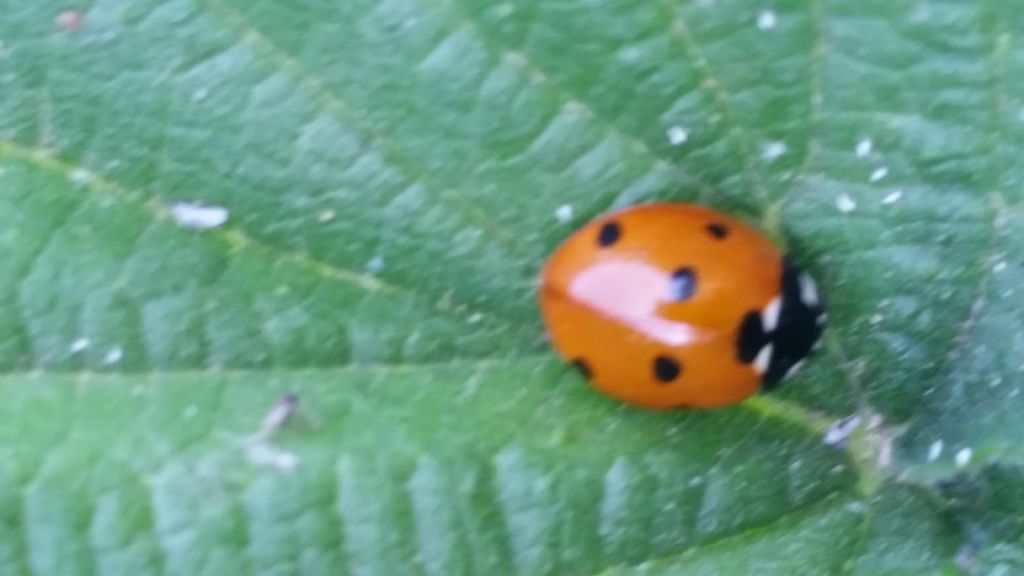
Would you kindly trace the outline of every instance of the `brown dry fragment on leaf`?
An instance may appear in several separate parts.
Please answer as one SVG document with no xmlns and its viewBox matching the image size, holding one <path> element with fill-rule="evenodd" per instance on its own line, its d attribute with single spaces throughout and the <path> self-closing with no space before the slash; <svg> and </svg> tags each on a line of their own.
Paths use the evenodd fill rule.
<svg viewBox="0 0 1024 576">
<path fill-rule="evenodd" d="M 294 414 L 298 406 L 298 397 L 294 394 L 287 394 L 278 399 L 265 416 L 258 432 L 256 436 L 264 438 L 268 437 L 281 428 Z"/>
</svg>

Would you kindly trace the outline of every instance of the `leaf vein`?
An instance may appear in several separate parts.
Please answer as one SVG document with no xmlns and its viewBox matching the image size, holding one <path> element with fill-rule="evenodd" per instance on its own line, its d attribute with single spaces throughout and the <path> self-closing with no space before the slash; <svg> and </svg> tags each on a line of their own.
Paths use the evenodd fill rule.
<svg viewBox="0 0 1024 576">
<path fill-rule="evenodd" d="M 795 186 L 800 184 L 813 167 L 819 150 L 819 131 L 823 115 L 824 101 L 823 81 L 824 67 L 827 50 L 826 37 L 826 18 L 824 0 L 808 0 L 813 23 L 814 37 L 811 55 L 810 109 L 811 113 L 807 129 L 808 130 L 807 143 L 804 157 L 793 180 Z"/>
<path fill-rule="evenodd" d="M 666 555 L 645 561 L 643 565 L 648 566 L 658 563 L 683 560 L 703 552 L 726 548 L 734 544 L 741 544 L 751 541 L 779 529 L 783 529 L 824 512 L 832 505 L 841 499 L 842 492 L 830 492 L 824 496 L 805 505 L 793 509 L 768 521 L 745 527 L 738 532 L 707 540 L 679 553 Z M 626 566 L 609 566 L 597 573 L 597 576 L 602 576 L 614 574 L 613 570 Z"/>
<path fill-rule="evenodd" d="M 513 46 L 500 45 L 484 32 L 480 24 L 462 4 L 459 0 L 434 0 L 448 4 L 457 15 L 470 27 L 489 50 L 493 56 L 500 57 L 514 52 L 518 57 L 505 59 L 524 69 L 531 76 L 537 78 L 559 96 L 564 104 L 577 106 L 598 122 L 606 130 L 626 140 L 635 148 L 650 158 L 656 167 L 668 170 L 682 183 L 697 187 L 702 194 L 708 195 L 712 192 L 710 186 L 688 174 L 670 158 L 656 152 L 643 138 L 632 133 L 600 114 L 586 99 L 564 87 L 562 83 L 553 80 L 550 74 L 522 51 L 516 51 Z"/>
<path fill-rule="evenodd" d="M 1002 119 L 1007 107 L 1006 78 L 1006 56 L 1010 48 L 1012 37 L 1001 30 L 1001 19 L 995 18 L 995 29 L 990 31 L 993 36 L 992 47 L 988 60 L 990 69 L 993 112 L 991 122 L 989 143 L 992 166 L 989 204 L 991 217 L 989 245 L 980 262 L 982 269 L 972 300 L 965 317 L 958 325 L 952 342 L 945 357 L 938 365 L 936 375 L 946 373 L 956 362 L 971 343 L 971 332 L 981 317 L 988 302 L 988 289 L 994 270 L 992 262 L 999 253 L 1001 229 L 1006 216 L 1006 205 L 1002 194 L 1006 169 L 1004 157 L 1005 127 Z"/>
<path fill-rule="evenodd" d="M 668 30 L 671 36 L 684 50 L 689 56 L 695 70 L 701 77 L 700 87 L 712 97 L 724 122 L 731 127 L 730 134 L 735 149 L 743 166 L 744 175 L 750 184 L 764 212 L 770 212 L 770 199 L 759 168 L 753 158 L 752 141 L 749 132 L 734 116 L 725 88 L 718 81 L 697 40 L 691 33 L 680 8 L 674 5 L 668 0 L 659 0 L 670 15 Z"/>
<path fill-rule="evenodd" d="M 285 261 L 325 279 L 354 286 L 368 293 L 380 293 L 403 296 L 412 300 L 426 300 L 421 296 L 422 290 L 415 290 L 387 282 L 380 277 L 345 268 L 314 258 L 307 254 L 289 252 L 253 238 L 240 229 L 227 227 L 206 231 L 211 237 L 218 239 L 227 246 L 229 252 L 248 250 L 252 253 L 261 255 L 272 261 Z M 70 178 L 80 167 L 57 157 L 50 156 L 47 151 L 24 147 L 9 141 L 0 140 L 0 157 L 8 157 L 28 163 L 42 170 Z M 105 193 L 122 200 L 136 203 L 146 210 L 155 221 L 167 221 L 172 219 L 169 209 L 155 199 L 147 199 L 143 194 L 97 175 L 87 184 L 86 189 L 94 193 Z M 447 304 L 431 301 L 429 305 L 438 312 L 467 319 L 480 312 L 467 305 L 456 302 Z"/>
<path fill-rule="evenodd" d="M 396 166 L 414 179 L 435 190 L 440 199 L 464 215 L 472 222 L 488 231 L 508 249 L 516 253 L 521 247 L 517 235 L 454 188 L 440 183 L 413 158 L 399 150 L 388 138 L 369 122 L 365 120 L 335 91 L 330 89 L 326 83 L 305 67 L 302 63 L 286 52 L 265 35 L 244 15 L 228 5 L 224 0 L 201 0 L 210 12 L 238 32 L 240 41 L 252 45 L 279 70 L 296 81 L 301 88 L 311 95 L 320 106 L 351 128 L 355 129 L 387 156 Z"/>
</svg>

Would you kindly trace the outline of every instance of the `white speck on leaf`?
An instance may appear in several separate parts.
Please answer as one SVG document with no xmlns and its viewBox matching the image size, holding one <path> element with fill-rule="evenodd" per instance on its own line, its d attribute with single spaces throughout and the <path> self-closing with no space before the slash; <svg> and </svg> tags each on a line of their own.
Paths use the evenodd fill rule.
<svg viewBox="0 0 1024 576">
<path fill-rule="evenodd" d="M 334 219 L 336 215 L 335 211 L 330 209 L 320 212 L 317 217 L 317 220 L 322 223 L 328 222 Z"/>
<path fill-rule="evenodd" d="M 267 413 L 264 418 L 258 430 L 253 436 L 254 439 L 266 439 L 288 422 L 295 413 L 298 407 L 298 397 L 293 394 L 286 394 L 277 400 Z"/>
<path fill-rule="evenodd" d="M 872 141 L 868 138 L 862 138 L 857 144 L 855 150 L 856 156 L 859 158 L 863 158 L 867 156 L 871 153 L 873 145 Z"/>
<path fill-rule="evenodd" d="M 69 349 L 72 354 L 76 354 L 81 352 L 85 350 L 90 346 L 91 342 L 88 338 L 79 338 L 70 343 Z"/>
<path fill-rule="evenodd" d="M 191 419 L 198 415 L 200 409 L 195 405 L 190 405 L 186 407 L 182 414 L 185 419 Z"/>
<path fill-rule="evenodd" d="M 123 350 L 120 346 L 115 346 L 108 351 L 105 355 L 103 359 L 103 365 L 111 365 L 116 364 L 123 359 Z"/>
<path fill-rule="evenodd" d="M 856 429 L 859 425 L 861 421 L 861 416 L 854 415 L 837 421 L 832 424 L 826 433 L 823 440 L 825 444 L 832 446 L 838 446 L 843 444 Z"/>
<path fill-rule="evenodd" d="M 998 261 L 993 267 L 993 272 L 998 273 L 1002 272 L 1002 271 L 1006 270 L 1007 266 L 1008 266 L 1006 262 L 1004 261 Z"/>
<path fill-rule="evenodd" d="M 972 448 L 964 448 L 957 452 L 955 456 L 955 463 L 958 468 L 963 468 L 970 464 L 973 454 Z"/>
<path fill-rule="evenodd" d="M 786 154 L 788 148 L 785 143 L 776 141 L 777 142 L 771 142 L 766 144 L 762 147 L 761 154 L 762 159 L 769 162 L 773 161 Z"/>
<path fill-rule="evenodd" d="M 569 222 L 572 218 L 574 214 L 574 210 L 571 204 L 563 204 L 556 209 L 554 213 L 555 218 L 558 222 L 563 223 Z"/>
<path fill-rule="evenodd" d="M 380 255 L 375 255 L 365 264 L 365 268 L 368 272 L 373 273 L 378 273 L 383 269 L 385 262 L 384 258 Z"/>
<path fill-rule="evenodd" d="M 836 199 L 836 206 L 839 211 L 843 213 L 850 213 L 857 209 L 857 203 L 848 195 L 844 193 L 839 195 Z"/>
<path fill-rule="evenodd" d="M 896 190 L 884 197 L 881 202 L 886 205 L 896 203 L 902 196 L 903 192 L 900 190 Z"/>
<path fill-rule="evenodd" d="M 82 185 L 90 183 L 95 179 L 95 175 L 89 170 L 82 168 L 76 168 L 70 172 L 68 178 L 73 183 Z"/>
<path fill-rule="evenodd" d="M 193 102 L 200 102 L 206 99 L 209 95 L 210 91 L 208 87 L 203 87 L 195 90 L 192 94 L 191 98 Z"/>
<path fill-rule="evenodd" d="M 937 460 L 941 455 L 943 451 L 944 445 L 943 441 L 940 439 L 935 441 L 929 446 L 927 458 L 929 462 L 933 462 Z"/>
<path fill-rule="evenodd" d="M 474 324 L 480 322 L 483 318 L 483 314 L 479 313 L 473 313 L 468 319 L 468 323 Z"/>
<path fill-rule="evenodd" d="M 888 168 L 884 167 L 881 167 L 876 169 L 870 174 L 869 178 L 869 182 L 877 182 L 883 179 L 887 176 L 889 172 Z"/>
<path fill-rule="evenodd" d="M 673 146 L 678 146 L 683 144 L 688 141 L 689 135 L 688 130 L 680 126 L 671 126 L 666 132 L 666 136 L 669 142 Z"/>
<path fill-rule="evenodd" d="M 171 206 L 171 214 L 178 224 L 187 228 L 203 230 L 216 228 L 221 226 L 229 220 L 229 212 L 225 207 L 179 202 Z"/>
<path fill-rule="evenodd" d="M 769 30 L 775 27 L 777 23 L 777 17 L 774 11 L 768 10 L 762 10 L 759 14 L 757 20 L 757 28 L 763 31 Z"/>
<path fill-rule="evenodd" d="M 76 10 L 65 10 L 56 16 L 55 23 L 59 29 L 66 32 L 70 32 L 75 30 L 82 24 L 83 16 L 81 12 Z"/>
<path fill-rule="evenodd" d="M 880 314 L 874 314 L 869 318 L 869 322 L 873 325 L 876 325 L 880 323 L 884 320 L 884 316 Z"/>
</svg>

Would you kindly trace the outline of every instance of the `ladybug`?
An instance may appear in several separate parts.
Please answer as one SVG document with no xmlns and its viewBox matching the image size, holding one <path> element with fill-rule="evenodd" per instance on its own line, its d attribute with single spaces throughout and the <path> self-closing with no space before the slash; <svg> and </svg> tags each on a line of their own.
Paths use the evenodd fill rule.
<svg viewBox="0 0 1024 576">
<path fill-rule="evenodd" d="M 653 409 L 718 407 L 740 402 L 761 389 L 772 390 L 817 348 L 827 317 L 814 280 L 791 263 L 765 236 L 737 219 L 695 204 L 656 203 L 636 206 L 600 217 L 572 234 L 550 257 L 543 268 L 538 299 L 551 342 L 562 357 L 575 365 L 596 389 L 629 404 Z"/>
</svg>

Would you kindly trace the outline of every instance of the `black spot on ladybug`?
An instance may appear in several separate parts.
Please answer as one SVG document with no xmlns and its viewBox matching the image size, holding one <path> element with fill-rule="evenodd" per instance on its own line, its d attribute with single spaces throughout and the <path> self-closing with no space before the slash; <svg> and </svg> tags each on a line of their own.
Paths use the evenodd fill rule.
<svg viewBox="0 0 1024 576">
<path fill-rule="evenodd" d="M 592 372 L 590 368 L 588 363 L 582 358 L 577 358 L 572 361 L 573 367 L 578 370 L 578 371 L 584 378 L 589 380 L 592 376 Z"/>
<path fill-rule="evenodd" d="M 755 310 L 748 312 L 743 318 L 740 325 L 737 346 L 737 354 L 741 362 L 749 364 L 754 361 L 758 353 L 767 342 L 768 338 L 764 331 L 760 313 Z"/>
<path fill-rule="evenodd" d="M 681 301 L 689 299 L 694 295 L 696 288 L 696 274 L 692 268 L 688 267 L 680 267 L 671 276 L 669 286 L 669 299 L 672 301 Z"/>
<path fill-rule="evenodd" d="M 611 246 L 617 242 L 621 235 L 621 226 L 616 222 L 612 221 L 604 224 L 601 228 L 598 235 L 598 244 L 602 247 L 607 247 Z"/>
<path fill-rule="evenodd" d="M 654 373 L 657 380 L 663 383 L 669 383 L 675 380 L 680 374 L 682 369 L 679 363 L 675 360 L 667 356 L 657 356 L 654 361 L 653 366 Z"/>
<path fill-rule="evenodd" d="M 707 225 L 706 228 L 707 232 L 713 237 L 718 240 L 722 240 L 727 236 L 729 232 L 727 227 L 723 224 L 715 222 Z"/>
</svg>

